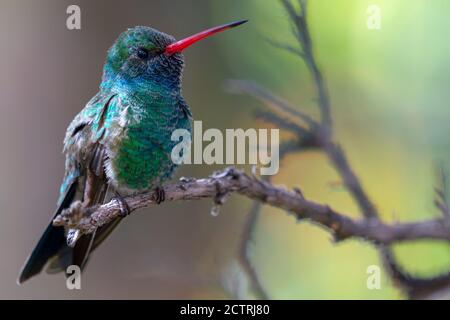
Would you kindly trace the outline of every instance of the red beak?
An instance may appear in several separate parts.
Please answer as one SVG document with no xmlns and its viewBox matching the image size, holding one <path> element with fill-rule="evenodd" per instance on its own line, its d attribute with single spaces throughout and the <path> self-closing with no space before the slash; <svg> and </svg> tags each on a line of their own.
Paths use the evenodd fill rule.
<svg viewBox="0 0 450 320">
<path fill-rule="evenodd" d="M 165 49 L 165 54 L 171 55 L 175 53 L 180 52 L 196 42 L 216 33 L 221 32 L 225 30 L 233 28 L 242 24 L 249 20 L 242 20 L 238 21 L 208 29 L 188 37 L 178 41 L 169 45 Z"/>
</svg>

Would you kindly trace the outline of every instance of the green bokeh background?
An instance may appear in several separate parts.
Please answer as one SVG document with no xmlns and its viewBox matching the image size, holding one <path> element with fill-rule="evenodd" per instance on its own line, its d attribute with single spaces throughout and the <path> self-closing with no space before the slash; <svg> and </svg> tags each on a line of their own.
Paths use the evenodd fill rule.
<svg viewBox="0 0 450 320">
<path fill-rule="evenodd" d="M 371 1 L 351 0 L 333 1 L 310 1 L 309 20 L 316 56 L 328 82 L 338 140 L 342 142 L 353 165 L 386 221 L 404 221 L 429 218 L 438 214 L 433 207 L 433 187 L 436 183 L 436 164 L 449 164 L 449 121 L 450 46 L 444 37 L 450 26 L 448 17 L 449 1 Z M 331 242 L 328 234 L 305 223 L 295 224 L 292 218 L 278 214 L 276 209 L 266 208 L 258 226 L 253 254 L 269 292 L 276 298 L 398 298 L 402 295 L 395 289 L 384 274 L 382 290 L 366 290 L 367 265 L 380 265 L 378 255 L 372 247 L 358 241 L 351 241 L 336 245 Z M 233 6 L 223 2 L 214 2 L 218 17 L 231 16 L 237 11 L 250 18 L 249 31 L 241 37 L 238 51 L 232 38 L 222 48 L 230 67 L 238 76 L 255 79 L 304 110 L 316 113 L 312 82 L 303 63 L 294 55 L 271 46 L 265 38 L 296 44 L 284 9 L 276 0 L 238 2 Z M 309 152 L 288 157 L 275 181 L 292 186 L 299 185 L 303 187 L 306 196 L 357 216 L 357 209 L 344 190 L 333 188 L 333 182 L 339 179 L 321 154 Z M 444 270 L 450 263 L 449 245 L 423 241 L 419 243 L 397 245 L 396 251 L 402 264 L 415 274 L 429 276 Z M 370 5 L 378 5 L 381 13 L 381 30 L 370 30 L 366 25 L 369 14 L 367 10 Z"/>
</svg>

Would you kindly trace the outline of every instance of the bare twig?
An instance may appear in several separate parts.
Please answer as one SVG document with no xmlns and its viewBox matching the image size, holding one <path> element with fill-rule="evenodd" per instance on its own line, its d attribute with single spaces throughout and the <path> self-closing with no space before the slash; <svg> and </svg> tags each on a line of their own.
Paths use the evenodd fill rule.
<svg viewBox="0 0 450 320">
<path fill-rule="evenodd" d="M 266 37 L 266 41 L 274 47 L 280 49 L 284 50 L 295 55 L 303 58 L 304 56 L 304 54 L 301 49 L 297 48 L 294 47 L 288 44 L 272 40 L 273 39 L 267 38 Z"/>
<path fill-rule="evenodd" d="M 410 299 L 422 299 L 432 297 L 436 293 L 443 291 L 450 286 L 450 272 L 446 272 L 430 278 L 420 278 L 412 275 L 398 265 L 393 254 L 392 249 L 384 246 L 380 246 L 381 256 L 384 264 L 387 269 L 388 270 L 392 280 L 403 289 Z"/>
<path fill-rule="evenodd" d="M 369 219 L 378 219 L 378 212 L 363 188 L 358 178 L 351 168 L 345 154 L 339 146 L 333 143 L 332 138 L 332 121 L 329 100 L 325 82 L 317 65 L 312 50 L 312 44 L 307 21 L 306 8 L 307 10 L 307 0 L 299 0 L 300 10 L 298 13 L 289 0 L 281 0 L 294 25 L 294 34 L 303 50 L 303 59 L 308 66 L 316 86 L 317 92 L 319 98 L 318 103 L 322 118 L 320 134 L 323 142 L 324 150 L 333 164 L 337 171 L 341 176 L 347 188 L 360 208 L 363 215 Z M 423 288 L 428 288 L 429 284 L 435 284 L 437 279 L 444 283 L 443 279 L 450 276 L 450 272 L 444 274 L 439 276 L 428 278 L 420 278 L 414 277 L 404 272 L 397 264 L 389 248 L 383 247 L 379 249 L 383 260 L 387 266 L 387 270 L 396 271 L 391 274 L 392 278 L 396 279 L 399 286 L 413 299 L 412 292 L 421 292 Z M 441 206 L 438 206 L 447 218 L 448 206 L 445 197 L 440 197 L 444 199 L 438 202 Z M 448 226 L 443 220 L 442 224 L 444 228 Z"/>
<path fill-rule="evenodd" d="M 324 79 L 317 65 L 313 51 L 311 38 L 307 22 L 307 0 L 300 1 L 300 10 L 298 13 L 289 0 L 281 0 L 294 25 L 294 33 L 302 49 L 303 56 L 302 57 L 309 69 L 311 75 L 316 86 L 317 92 L 318 103 L 321 114 L 322 123 L 326 129 L 331 130 L 332 128 L 332 120 L 328 93 Z"/>
<path fill-rule="evenodd" d="M 443 166 L 439 164 L 438 169 L 438 177 L 440 185 L 435 188 L 436 196 L 435 200 L 434 202 L 436 206 L 441 212 L 444 218 L 450 223 L 450 212 L 449 208 L 448 189 L 447 191 L 448 187 L 447 175 Z"/>
<path fill-rule="evenodd" d="M 358 178 L 351 168 L 345 154 L 340 146 L 333 142 L 332 137 L 332 120 L 329 99 L 325 81 L 316 62 L 312 48 L 312 44 L 307 21 L 307 0 L 299 0 L 300 11 L 298 12 L 289 0 L 281 0 L 294 25 L 295 30 L 294 34 L 303 50 L 304 54 L 302 59 L 307 65 L 313 77 L 314 83 L 317 90 L 318 102 L 322 120 L 320 130 L 315 130 L 313 133 L 317 135 L 316 139 L 322 142 L 322 148 L 326 153 L 337 171 L 341 176 L 345 185 L 352 195 L 359 206 L 364 216 L 368 218 L 376 218 L 377 214 L 376 209 L 363 188 Z"/>
<path fill-rule="evenodd" d="M 285 112 L 289 114 L 302 120 L 311 127 L 317 126 L 317 122 L 307 114 L 292 107 L 287 102 L 280 98 L 275 96 L 271 92 L 257 84 L 250 81 L 242 80 L 231 80 L 227 82 L 226 88 L 227 88 L 229 92 L 237 94 L 247 94 L 252 96 L 258 99 L 264 103 L 268 107 L 276 112 Z"/>
<path fill-rule="evenodd" d="M 255 200 L 252 205 L 252 207 L 246 218 L 246 221 L 242 233 L 241 238 L 241 242 L 239 246 L 239 261 L 244 269 L 248 276 L 254 292 L 256 296 L 260 299 L 266 300 L 270 298 L 269 297 L 261 282 L 256 270 L 251 262 L 251 258 L 249 256 L 249 250 L 252 243 L 252 239 L 254 231 L 260 211 L 262 203 Z"/>
<path fill-rule="evenodd" d="M 336 170 L 340 175 L 347 189 L 352 195 L 354 199 L 358 205 L 360 209 L 362 214 L 367 218 L 379 218 L 375 207 L 364 190 L 358 178 L 352 169 L 349 163 L 345 154 L 340 146 L 330 141 L 327 141 L 324 146 L 323 150 L 324 150 L 334 166 Z"/>
<path fill-rule="evenodd" d="M 256 118 L 270 123 L 281 129 L 284 129 L 293 133 L 300 137 L 310 136 L 309 130 L 292 121 L 291 120 L 273 113 L 265 110 L 257 110 L 255 113 Z"/>
</svg>

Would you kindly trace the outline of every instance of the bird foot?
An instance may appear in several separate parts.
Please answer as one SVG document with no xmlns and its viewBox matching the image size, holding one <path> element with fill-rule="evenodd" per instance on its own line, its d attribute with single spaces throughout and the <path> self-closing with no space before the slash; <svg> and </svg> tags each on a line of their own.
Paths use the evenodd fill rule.
<svg viewBox="0 0 450 320">
<path fill-rule="evenodd" d="M 66 235 L 66 241 L 68 246 L 72 248 L 75 247 L 77 241 L 81 236 L 81 234 L 80 230 L 76 229 L 69 229 Z"/>
<path fill-rule="evenodd" d="M 61 212 L 60 216 L 56 217 L 57 218 L 64 220 L 65 224 L 71 227 L 76 227 L 81 219 L 85 216 L 87 211 L 82 202 L 78 200 L 72 203 L 69 207 L 65 209 Z"/>
<path fill-rule="evenodd" d="M 161 202 L 165 201 L 165 193 L 164 189 L 160 187 L 156 187 L 154 193 L 154 195 L 153 200 L 158 204 L 163 203 Z"/>
<path fill-rule="evenodd" d="M 88 208 L 85 207 L 81 201 L 77 200 L 72 203 L 69 207 L 63 210 L 59 216 L 54 219 L 53 224 L 56 225 L 60 225 L 59 221 L 60 222 L 64 222 L 64 224 L 69 226 L 69 229 L 66 230 L 66 242 L 69 247 L 74 247 L 77 241 L 81 236 L 82 234 L 77 227 L 81 219 L 88 214 Z"/>
<path fill-rule="evenodd" d="M 114 198 L 117 202 L 119 205 L 119 212 L 120 210 L 119 216 L 123 218 L 129 215 L 130 215 L 131 211 L 129 206 L 125 199 L 117 192 L 116 193 L 116 197 Z"/>
</svg>

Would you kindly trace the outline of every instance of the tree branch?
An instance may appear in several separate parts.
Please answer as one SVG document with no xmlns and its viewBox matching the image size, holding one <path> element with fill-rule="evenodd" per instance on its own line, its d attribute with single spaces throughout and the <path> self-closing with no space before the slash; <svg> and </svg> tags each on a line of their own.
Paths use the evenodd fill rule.
<svg viewBox="0 0 450 320">
<path fill-rule="evenodd" d="M 291 213 L 298 219 L 307 219 L 323 227 L 332 233 L 336 241 L 352 238 L 357 238 L 381 244 L 387 244 L 400 241 L 423 239 L 436 239 L 450 241 L 450 229 L 439 219 L 422 222 L 406 223 L 400 223 L 391 225 L 385 224 L 375 219 L 354 220 L 345 215 L 334 210 L 328 206 L 305 199 L 298 191 L 292 191 L 275 186 L 268 182 L 246 174 L 242 171 L 233 168 L 229 168 L 223 171 L 218 171 L 208 178 L 200 179 L 184 179 L 177 183 L 164 186 L 166 201 L 193 200 L 208 198 L 215 200 L 218 194 L 222 197 L 231 193 L 236 193 L 272 206 L 282 209 Z M 111 221 L 120 215 L 120 205 L 115 199 L 108 203 L 86 210 L 82 217 L 75 216 L 69 211 L 65 211 L 54 219 L 53 225 L 79 229 L 83 233 L 91 233 L 97 228 Z M 132 211 L 156 204 L 155 193 L 150 192 L 124 198 Z"/>
<path fill-rule="evenodd" d="M 257 84 L 253 82 L 245 80 L 229 80 L 226 85 L 226 89 L 231 93 L 238 94 L 247 94 L 252 96 L 256 98 L 265 104 L 268 108 L 272 109 L 277 112 L 284 112 L 289 114 L 294 117 L 302 120 L 311 127 L 317 126 L 317 122 L 307 114 L 292 107 L 289 103 L 273 94 L 268 90 Z"/>
<path fill-rule="evenodd" d="M 323 128 L 330 130 L 332 129 L 332 121 L 329 98 L 324 78 L 318 67 L 313 51 L 311 38 L 308 26 L 307 17 L 307 1 L 305 0 L 300 1 L 300 10 L 298 13 L 297 11 L 289 0 L 280 0 L 294 25 L 294 37 L 295 35 L 302 49 L 302 53 L 301 58 L 303 59 L 307 66 L 313 79 L 317 93 L 318 103 L 321 114 L 321 121 L 324 126 Z"/>
<path fill-rule="evenodd" d="M 260 211 L 262 204 L 260 201 L 255 200 L 252 205 L 252 207 L 247 216 L 241 237 L 241 239 L 238 250 L 239 250 L 238 255 L 239 261 L 242 266 L 247 274 L 249 278 L 252 287 L 251 288 L 256 296 L 260 299 L 268 301 L 269 297 L 261 282 L 256 270 L 253 266 L 250 259 L 249 254 L 249 249 L 251 241 L 256 224 Z"/>
</svg>

